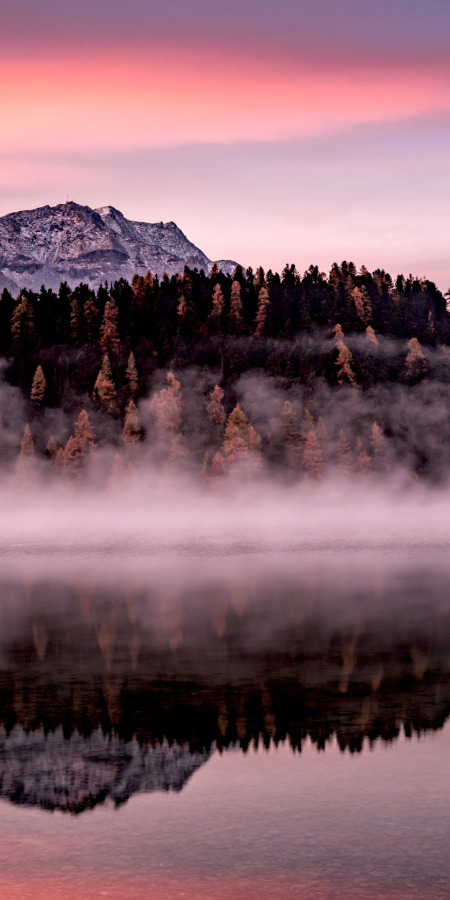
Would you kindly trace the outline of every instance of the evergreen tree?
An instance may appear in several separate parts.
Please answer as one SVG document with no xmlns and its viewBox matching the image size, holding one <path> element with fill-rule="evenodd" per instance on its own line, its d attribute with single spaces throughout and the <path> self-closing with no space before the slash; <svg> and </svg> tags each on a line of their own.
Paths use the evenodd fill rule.
<svg viewBox="0 0 450 900">
<path fill-rule="evenodd" d="M 25 427 L 21 443 L 20 453 L 15 466 L 14 479 L 15 484 L 19 486 L 24 486 L 33 479 L 35 472 L 35 448 L 34 443 L 28 423 Z"/>
<path fill-rule="evenodd" d="M 70 313 L 70 334 L 72 343 L 76 346 L 80 343 L 81 319 L 81 313 L 80 304 L 77 298 L 73 297 L 71 302 Z"/>
<path fill-rule="evenodd" d="M 127 379 L 129 392 L 132 400 L 134 400 L 138 390 L 139 379 L 134 356 L 133 352 L 130 352 L 128 363 L 126 371 L 126 377 Z"/>
<path fill-rule="evenodd" d="M 83 310 L 83 314 L 86 336 L 89 343 L 93 340 L 96 321 L 98 316 L 98 309 L 95 300 L 95 294 L 90 290 L 88 297 L 84 304 Z"/>
<path fill-rule="evenodd" d="M 242 306 L 241 285 L 238 280 L 234 280 L 232 284 L 231 291 L 229 323 L 229 328 L 230 334 L 238 334 L 242 333 L 244 326 L 244 322 L 242 314 L 243 304 Z"/>
<path fill-rule="evenodd" d="M 214 390 L 211 392 L 210 397 L 206 404 L 207 415 L 210 422 L 217 426 L 221 427 L 225 420 L 225 412 L 223 404 L 224 391 L 217 385 L 215 385 Z"/>
<path fill-rule="evenodd" d="M 175 377 L 173 372 L 169 371 L 166 378 L 167 386 L 161 390 L 157 397 L 155 406 L 156 416 L 156 426 L 158 433 L 161 437 L 165 435 L 178 433 L 181 425 L 181 414 L 182 406 L 180 382 Z"/>
<path fill-rule="evenodd" d="M 46 380 L 41 366 L 39 365 L 36 370 L 34 376 L 30 395 L 37 407 L 41 406 L 44 398 L 46 387 Z"/>
<path fill-rule="evenodd" d="M 322 479 L 322 474 L 325 464 L 323 454 L 315 431 L 310 431 L 307 436 L 305 444 L 302 465 L 305 470 L 304 481 L 317 481 Z"/>
<path fill-rule="evenodd" d="M 270 322 L 271 304 L 267 288 L 263 285 L 259 291 L 257 315 L 256 316 L 256 329 L 255 334 L 258 336 L 264 336 L 268 331 Z"/>
<path fill-rule="evenodd" d="M 123 429 L 123 440 L 125 444 L 135 446 L 140 442 L 141 435 L 137 410 L 136 406 L 131 399 L 126 406 L 126 412 Z"/>
<path fill-rule="evenodd" d="M 113 380 L 109 358 L 106 354 L 103 359 L 103 363 L 96 380 L 93 393 L 93 398 L 105 411 L 112 412 L 115 406 L 115 400 L 117 394 Z"/>
<path fill-rule="evenodd" d="M 100 343 L 101 349 L 104 356 L 116 354 L 120 348 L 120 342 L 117 329 L 118 325 L 118 310 L 114 299 L 112 297 L 106 302 L 103 319 L 100 329 L 101 338 Z"/>
</svg>

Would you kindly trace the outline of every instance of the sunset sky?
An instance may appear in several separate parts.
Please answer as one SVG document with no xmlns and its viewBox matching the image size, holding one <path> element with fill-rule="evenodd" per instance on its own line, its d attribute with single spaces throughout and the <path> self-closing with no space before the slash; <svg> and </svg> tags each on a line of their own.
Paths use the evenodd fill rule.
<svg viewBox="0 0 450 900">
<path fill-rule="evenodd" d="M 234 258 L 246 265 L 280 268 L 289 260 L 302 270 L 314 262 L 327 270 L 335 259 L 428 276 L 446 290 L 450 284 L 449 194 L 450 82 L 450 3 L 446 0 L 231 0 L 128 0 L 127 4 L 116 0 L 15 0 L 14 4 L 2 0 L 0 42 L 0 214 L 72 199 L 88 206 L 115 205 L 129 218 L 149 221 L 172 220 L 212 258 Z"/>
</svg>

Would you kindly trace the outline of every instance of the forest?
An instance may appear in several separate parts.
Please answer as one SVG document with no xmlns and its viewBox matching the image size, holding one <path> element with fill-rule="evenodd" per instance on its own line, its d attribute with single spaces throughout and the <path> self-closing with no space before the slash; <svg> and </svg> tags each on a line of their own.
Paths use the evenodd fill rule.
<svg viewBox="0 0 450 900">
<path fill-rule="evenodd" d="M 149 463 L 164 472 L 193 473 L 213 488 L 230 476 L 255 477 L 268 474 L 312 482 L 338 474 L 343 478 L 385 478 L 395 471 L 403 471 L 412 485 L 446 479 L 450 466 L 450 317 L 444 296 L 432 281 L 399 275 L 394 281 L 384 270 L 370 271 L 346 262 L 333 265 L 328 276 L 313 265 L 302 275 L 290 264 L 280 274 L 237 267 L 233 275 L 186 268 L 182 274 L 159 278 L 150 274 L 103 285 L 95 292 L 83 283 L 72 289 L 64 282 L 57 293 L 42 287 L 40 293 L 22 290 L 16 299 L 5 289 L 0 299 L 0 446 L 3 474 L 8 482 L 22 486 L 38 475 L 71 483 L 94 473 L 109 488 L 132 483 Z"/>
</svg>

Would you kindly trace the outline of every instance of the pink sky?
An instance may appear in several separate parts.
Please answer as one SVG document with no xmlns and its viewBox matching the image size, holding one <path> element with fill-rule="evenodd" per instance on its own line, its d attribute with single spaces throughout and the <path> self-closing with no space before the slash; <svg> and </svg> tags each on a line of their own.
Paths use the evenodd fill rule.
<svg viewBox="0 0 450 900">
<path fill-rule="evenodd" d="M 134 0 L 125 8 L 116 2 L 72 5 L 46 0 L 38 7 L 23 0 L 6 9 L 0 44 L 0 214 L 71 199 L 90 206 L 115 205 L 129 218 L 151 221 L 173 220 L 211 257 L 235 258 L 248 265 L 280 268 L 288 260 L 303 268 L 315 261 L 327 269 L 335 259 L 353 259 L 355 263 L 426 274 L 446 289 L 450 283 L 449 208 L 448 134 L 450 119 L 450 65 L 443 49 L 450 25 L 448 7 L 439 0 L 429 3 L 427 17 L 419 0 L 401 1 L 343 0 L 338 13 L 330 0 L 318 0 L 314 12 L 306 0 L 266 0 L 224 5 L 170 0 L 164 8 Z M 360 146 L 360 135 L 371 130 L 373 144 Z"/>
</svg>

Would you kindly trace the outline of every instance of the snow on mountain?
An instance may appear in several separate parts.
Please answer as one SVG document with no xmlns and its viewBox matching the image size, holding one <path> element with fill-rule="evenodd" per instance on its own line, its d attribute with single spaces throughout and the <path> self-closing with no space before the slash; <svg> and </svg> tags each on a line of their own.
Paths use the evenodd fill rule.
<svg viewBox="0 0 450 900">
<path fill-rule="evenodd" d="M 140 746 L 136 739 L 125 742 L 113 735 L 109 737 L 99 729 L 86 739 L 75 731 L 68 741 L 64 739 L 62 728 L 46 735 L 43 729 L 28 733 L 16 725 L 9 735 L 0 727 L 0 798 L 23 806 L 34 806 L 50 810 L 56 809 L 74 814 L 93 807 L 108 800 L 116 805 L 121 805 L 137 792 L 180 791 L 194 772 L 210 758 L 212 751 L 191 752 L 187 746 L 171 745 L 166 741 L 156 746 Z"/>
<path fill-rule="evenodd" d="M 71 202 L 52 207 L 48 206 L 29 211 L 23 211 L 0 217 L 0 291 L 5 287 L 14 291 L 24 287 L 38 291 L 43 284 L 48 288 L 57 289 L 61 281 L 67 281 L 72 286 L 85 281 L 95 288 L 105 280 L 113 281 L 123 277 L 131 280 L 135 273 L 144 274 L 149 270 L 161 277 L 165 271 L 169 275 L 183 271 L 185 265 L 210 270 L 213 263 L 200 249 L 190 242 L 174 222 L 146 223 L 127 220 L 121 212 L 110 206 L 94 209 Z M 233 260 L 220 260 L 217 264 L 225 273 L 232 273 L 237 265 Z"/>
</svg>

